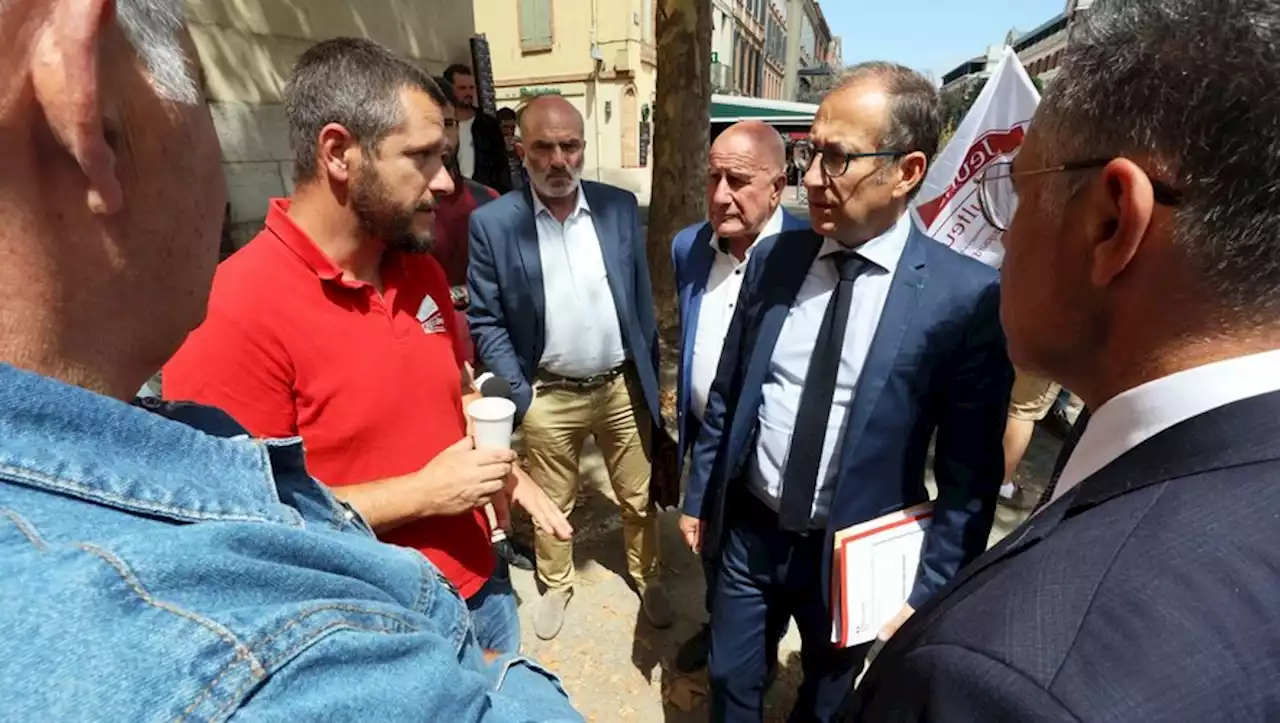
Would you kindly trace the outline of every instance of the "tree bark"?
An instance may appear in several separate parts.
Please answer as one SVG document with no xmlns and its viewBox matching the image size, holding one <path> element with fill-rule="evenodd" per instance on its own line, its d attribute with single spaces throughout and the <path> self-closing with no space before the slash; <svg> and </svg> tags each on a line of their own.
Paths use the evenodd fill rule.
<svg viewBox="0 0 1280 723">
<path fill-rule="evenodd" d="M 710 65 L 712 26 L 712 3 L 707 0 L 659 0 L 656 27 L 658 72 L 653 117 L 653 166 L 648 224 L 647 248 L 659 324 L 665 338 L 673 338 L 671 332 L 678 324 L 674 271 L 671 262 L 671 242 L 679 229 L 706 218 L 704 182 L 709 143 L 711 92 Z"/>
</svg>

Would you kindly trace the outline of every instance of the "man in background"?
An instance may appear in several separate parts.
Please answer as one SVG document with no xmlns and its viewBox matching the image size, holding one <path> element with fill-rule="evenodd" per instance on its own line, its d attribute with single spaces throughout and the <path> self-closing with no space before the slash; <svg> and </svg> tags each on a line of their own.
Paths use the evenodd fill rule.
<svg viewBox="0 0 1280 723">
<path fill-rule="evenodd" d="M 457 117 L 459 129 L 458 162 L 462 175 L 503 193 L 513 190 L 503 131 L 497 119 L 483 113 L 480 109 L 475 76 L 469 66 L 454 63 L 444 73 L 445 79 L 453 88 L 458 100 Z"/>
<path fill-rule="evenodd" d="M 581 451 L 587 434 L 595 437 L 619 503 L 630 577 L 640 592 L 644 614 L 656 628 L 670 627 L 674 614 L 659 580 L 657 514 L 650 497 L 652 432 L 659 424 L 657 327 L 643 235 L 635 195 L 617 188 L 581 180 L 586 145 L 582 115 L 561 96 L 540 96 L 525 107 L 521 124 L 532 188 L 506 195 L 474 213 L 471 220 L 470 305 L 469 317 L 478 355 L 488 370 L 509 381 L 521 417 L 531 473 L 566 517 L 573 509 L 578 490 Z M 535 631 L 543 640 L 555 637 L 562 628 L 575 581 L 572 543 L 541 529 L 536 532 L 537 579 L 545 589 L 534 617 Z"/>
<path fill-rule="evenodd" d="M 218 255 L 218 232 L 226 196 L 218 143 L 201 88 L 180 0 L 7 0 L 0 11 L 0 134 L 9 169 L 23 180 L 0 187 L 0 518 L 0 686 L 5 719 L 27 721 L 260 720 L 397 721 L 422 719 L 424 711 L 448 721 L 580 720 L 554 676 L 519 656 L 487 654 L 476 644 L 465 604 L 421 555 L 376 542 L 360 518 L 308 476 L 298 442 L 254 440 L 219 410 L 153 401 L 133 407 L 127 401 L 202 319 Z"/>
<path fill-rule="evenodd" d="M 1015 365 L 1061 383 L 1080 395 L 1091 415 L 1061 472 L 1050 503 L 973 564 L 890 640 L 862 680 L 848 719 L 862 721 L 1270 721 L 1280 719 L 1280 631 L 1273 602 L 1280 598 L 1280 551 L 1275 540 L 1280 508 L 1280 306 L 1280 139 L 1268 130 L 1280 122 L 1280 2 L 1270 0 L 1098 0 L 1077 28 L 1015 159 L 983 173 L 980 198 L 987 216 L 1004 234 L 1001 316 Z"/>
<path fill-rule="evenodd" d="M 363 517 L 382 540 L 419 550 L 439 568 L 467 601 L 476 635 L 485 648 L 512 652 L 520 648 L 519 621 L 506 563 L 495 560 L 485 506 L 501 494 L 524 506 L 551 535 L 569 537 L 565 518 L 517 466 L 509 450 L 474 450 L 463 409 L 474 394 L 444 272 L 429 253 L 434 241 L 436 199 L 455 190 L 443 160 L 449 147 L 444 122 L 445 95 L 426 73 L 372 41 L 339 38 L 315 45 L 298 59 L 285 90 L 285 110 L 289 119 L 296 186 L 292 199 L 273 199 L 263 232 L 218 268 L 206 319 L 163 370 L 165 397 L 219 406 L 260 438 L 303 438 L 311 471 Z"/>
<path fill-rule="evenodd" d="M 466 318 L 466 311 L 469 301 L 466 285 L 468 258 L 468 224 L 473 211 L 500 196 L 495 190 L 463 176 L 458 165 L 459 129 L 457 119 L 459 102 L 452 86 L 440 79 L 439 84 L 446 101 L 442 108 L 445 126 L 445 134 L 449 144 L 445 164 L 453 183 L 453 191 L 436 198 L 436 216 L 435 241 L 431 252 L 443 268 L 450 287 L 455 319 L 464 348 L 464 359 L 474 366 L 474 348 Z"/>
<path fill-rule="evenodd" d="M 787 158 L 784 142 L 776 130 L 759 121 L 745 121 L 733 125 L 720 134 L 710 149 L 706 187 L 708 221 L 685 228 L 675 237 L 672 247 L 673 267 L 676 275 L 681 335 L 681 357 L 677 385 L 678 455 L 681 465 L 698 434 L 731 319 L 735 311 L 746 263 L 758 242 L 780 232 L 807 228 L 807 221 L 795 218 L 780 205 L 786 185 L 784 170 Z M 676 660 L 678 669 L 689 672 L 705 666 L 710 640 L 710 625 L 706 625 L 682 646 Z M 700 551 L 700 521 L 695 513 L 681 516 L 680 527 L 687 544 L 696 552 Z M 710 565 L 704 565 L 707 584 L 707 608 L 709 614 L 713 579 Z M 687 500 L 687 508 L 697 510 L 701 500 Z"/>
</svg>

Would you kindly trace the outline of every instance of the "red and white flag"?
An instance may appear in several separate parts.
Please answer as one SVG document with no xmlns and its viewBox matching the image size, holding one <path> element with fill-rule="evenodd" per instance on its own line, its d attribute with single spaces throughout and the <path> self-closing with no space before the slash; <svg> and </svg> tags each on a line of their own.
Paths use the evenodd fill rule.
<svg viewBox="0 0 1280 723">
<path fill-rule="evenodd" d="M 1004 252 L 1000 232 L 985 220 L 979 202 L 977 180 L 988 166 L 999 161 L 1011 159 L 1020 148 L 1027 128 L 1041 97 L 1012 49 L 1007 46 L 997 67 L 948 144 L 936 159 L 924 182 L 916 210 L 924 228 L 930 236 L 960 252 L 999 268 Z"/>
</svg>

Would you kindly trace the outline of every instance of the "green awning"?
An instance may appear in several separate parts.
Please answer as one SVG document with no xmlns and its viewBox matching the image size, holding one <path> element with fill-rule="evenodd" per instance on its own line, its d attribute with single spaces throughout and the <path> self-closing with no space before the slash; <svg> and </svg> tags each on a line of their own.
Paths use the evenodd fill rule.
<svg viewBox="0 0 1280 723">
<path fill-rule="evenodd" d="M 750 119 L 763 121 L 768 123 L 803 124 L 810 124 L 819 106 L 811 104 L 735 96 L 713 95 L 711 107 L 711 123 L 730 123 Z"/>
</svg>

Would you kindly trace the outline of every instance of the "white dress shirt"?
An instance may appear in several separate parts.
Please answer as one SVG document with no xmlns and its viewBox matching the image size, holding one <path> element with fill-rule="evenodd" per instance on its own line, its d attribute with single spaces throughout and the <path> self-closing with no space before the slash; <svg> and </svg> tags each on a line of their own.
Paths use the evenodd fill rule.
<svg viewBox="0 0 1280 723">
<path fill-rule="evenodd" d="M 833 352 L 814 348 L 823 316 L 840 277 L 830 256 L 847 249 L 832 239 L 826 239 L 783 323 L 763 389 L 763 401 L 759 411 L 760 434 L 755 452 L 756 461 L 750 476 L 754 492 L 777 511 L 782 494 L 782 478 L 807 371 L 812 354 Z M 834 487 L 835 470 L 831 460 L 838 460 L 843 442 L 845 422 L 854 399 L 858 381 L 881 317 L 897 267 L 912 229 L 911 214 L 904 214 L 891 229 L 853 250 L 872 263 L 854 282 L 850 312 L 840 354 L 841 359 L 818 472 L 818 484 L 814 498 L 813 519 L 819 524 L 825 521 Z"/>
<path fill-rule="evenodd" d="M 741 262 L 731 253 L 720 250 L 720 238 L 714 234 L 710 240 L 715 255 L 701 300 L 693 343 L 690 378 L 690 411 L 701 421 L 708 401 L 710 389 L 716 375 L 723 346 L 742 286 L 746 265 L 752 251 L 761 239 L 778 234 L 782 227 L 785 212 L 779 207 L 747 250 L 745 259 Z"/>
<path fill-rule="evenodd" d="M 475 117 L 468 120 L 458 121 L 459 141 L 459 147 L 457 153 L 459 168 L 463 176 L 469 179 L 474 178 L 476 158 L 473 131 Z"/>
<path fill-rule="evenodd" d="M 610 288 L 602 249 L 584 192 L 580 188 L 577 192 L 577 206 L 562 225 L 536 195 L 532 193 L 545 296 L 545 346 L 539 367 L 559 376 L 581 379 L 612 370 L 623 363 L 626 357 L 616 306 Z"/>
<path fill-rule="evenodd" d="M 1280 349 L 1199 366 L 1145 383 L 1121 393 L 1100 406 L 1092 415 L 1058 480 L 1052 499 L 1056 500 L 1083 481 L 1146 440 L 1182 422 L 1228 404 L 1280 390 Z"/>
</svg>

